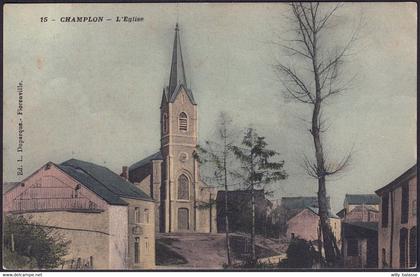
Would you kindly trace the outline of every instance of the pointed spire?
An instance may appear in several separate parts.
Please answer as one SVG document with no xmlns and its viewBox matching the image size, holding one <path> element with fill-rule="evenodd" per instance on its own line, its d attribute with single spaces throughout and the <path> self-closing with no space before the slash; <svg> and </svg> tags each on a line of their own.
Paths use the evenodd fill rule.
<svg viewBox="0 0 420 277">
<path fill-rule="evenodd" d="M 169 96 L 170 99 L 172 95 L 177 86 L 180 84 L 184 85 L 186 89 L 187 86 L 184 67 L 182 54 L 180 40 L 178 23 L 176 23 L 174 43 L 173 50 L 171 68 L 170 75 L 168 96 Z"/>
</svg>

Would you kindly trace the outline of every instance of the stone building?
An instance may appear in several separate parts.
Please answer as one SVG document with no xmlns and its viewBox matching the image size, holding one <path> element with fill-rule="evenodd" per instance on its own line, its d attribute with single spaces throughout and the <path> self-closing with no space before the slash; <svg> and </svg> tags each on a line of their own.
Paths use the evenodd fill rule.
<svg viewBox="0 0 420 277">
<path fill-rule="evenodd" d="M 123 167 L 122 176 L 142 189 L 152 198 L 156 201 L 156 230 L 163 232 L 216 232 L 216 212 L 213 203 L 216 196 L 216 190 L 206 185 L 200 178 L 199 164 L 195 156 L 198 132 L 197 104 L 190 89 L 187 84 L 180 41 L 179 28 L 176 24 L 169 83 L 163 90 L 160 108 L 161 146 L 159 151 L 127 167 Z"/>
<path fill-rule="evenodd" d="M 300 196 L 296 197 L 282 197 L 280 201 L 272 211 L 272 220 L 274 225 L 278 226 L 280 234 L 286 234 L 287 228 L 287 221 L 299 213 L 307 207 L 318 208 L 318 198 L 315 196 Z M 327 197 L 327 204 L 329 210 L 330 208 L 330 199 L 331 198 Z"/>
<path fill-rule="evenodd" d="M 376 190 L 376 194 L 381 197 L 380 212 L 378 231 L 378 244 L 379 268 L 408 268 L 417 266 L 417 163 L 394 180 L 380 189 Z"/>
<path fill-rule="evenodd" d="M 342 243 L 343 263 L 346 268 L 376 268 L 378 260 L 377 255 L 378 244 L 377 233 L 379 217 L 379 210 L 380 198 L 375 194 L 346 194 L 345 199 L 343 204 L 344 208 L 338 214 L 342 214 Z"/>
<path fill-rule="evenodd" d="M 318 213 L 318 208 L 312 207 L 306 207 L 298 213 L 292 217 L 287 221 L 287 227 L 286 236 L 290 239 L 295 238 L 299 238 L 304 239 L 308 241 L 317 241 L 320 237 L 322 241 L 322 235 L 319 228 L 320 224 L 320 221 Z M 331 213 L 329 213 L 329 223 L 337 243 L 339 246 L 341 239 L 341 222 L 339 218 Z"/>
<path fill-rule="evenodd" d="M 58 164 L 48 163 L 19 183 L 8 187 L 3 196 L 3 209 L 6 214 L 19 214 L 31 217 L 31 221 L 49 228 L 54 228 L 67 240 L 71 241 L 68 255 L 64 256 L 65 262 L 60 268 L 67 269 L 152 269 L 155 265 L 155 234 L 154 215 L 155 203 L 151 198 L 138 188 L 105 167 L 74 159 Z"/>
</svg>

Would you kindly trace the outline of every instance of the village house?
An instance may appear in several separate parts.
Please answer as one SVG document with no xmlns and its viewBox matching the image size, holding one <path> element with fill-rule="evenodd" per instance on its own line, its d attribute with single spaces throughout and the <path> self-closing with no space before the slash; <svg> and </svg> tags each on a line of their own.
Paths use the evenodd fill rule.
<svg viewBox="0 0 420 277">
<path fill-rule="evenodd" d="M 380 212 L 378 232 L 378 244 L 379 268 L 411 268 L 417 266 L 417 164 L 416 164 L 385 186 L 375 191 L 381 197 Z"/>
<path fill-rule="evenodd" d="M 275 206 L 272 211 L 271 216 L 273 224 L 278 227 L 281 235 L 285 235 L 287 231 L 287 221 L 296 215 L 307 207 L 311 207 L 318 208 L 318 198 L 313 196 L 309 197 L 304 197 L 300 196 L 298 197 L 282 197 L 279 204 L 278 199 Z M 331 198 L 327 197 L 328 204 L 328 209 L 330 209 L 330 199 Z"/>
<path fill-rule="evenodd" d="M 7 185 L 3 197 L 3 213 L 30 216 L 32 221 L 49 228 L 55 228 L 67 240 L 71 241 L 68 254 L 64 257 L 65 263 L 59 268 L 66 269 L 151 269 L 155 267 L 155 227 L 154 222 L 155 204 L 153 200 L 140 189 L 105 167 L 74 159 L 58 164 L 49 162 L 22 181 L 16 184 Z"/>
<path fill-rule="evenodd" d="M 312 207 L 306 207 L 298 213 L 292 217 L 287 221 L 287 230 L 286 234 L 287 238 L 291 239 L 295 238 L 299 238 L 314 242 L 320 239 L 322 242 L 322 235 L 320 231 L 320 221 L 318 212 L 318 208 Z M 341 238 L 341 223 L 340 218 L 330 212 L 329 213 L 329 223 L 334 236 L 339 247 Z"/>
<path fill-rule="evenodd" d="M 180 41 L 179 28 L 177 23 L 175 33 L 169 83 L 163 90 L 160 108 L 161 143 L 160 150 L 128 167 L 124 166 L 121 175 L 126 178 L 147 193 L 156 202 L 156 230 L 163 233 L 176 232 L 202 232 L 207 233 L 216 232 L 216 208 L 211 204 L 216 196 L 216 189 L 207 185 L 201 180 L 199 164 L 195 156 L 197 143 L 198 129 L 197 104 L 187 83 Z"/>
<path fill-rule="evenodd" d="M 379 210 L 380 198 L 375 194 L 346 194 L 343 205 L 344 209 L 337 213 L 342 218 L 342 249 L 344 268 L 377 268 L 377 249 L 378 245 L 377 232 L 379 216 Z"/>
</svg>

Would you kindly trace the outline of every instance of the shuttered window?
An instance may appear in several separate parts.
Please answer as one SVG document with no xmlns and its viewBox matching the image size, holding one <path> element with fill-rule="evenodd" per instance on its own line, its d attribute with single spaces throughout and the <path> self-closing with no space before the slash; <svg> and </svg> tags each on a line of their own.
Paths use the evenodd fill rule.
<svg viewBox="0 0 420 277">
<path fill-rule="evenodd" d="M 410 229 L 409 240 L 409 266 L 412 267 L 416 267 L 417 263 L 417 231 L 416 226 Z"/>
<path fill-rule="evenodd" d="M 382 227 L 387 227 L 388 225 L 388 220 L 389 216 L 388 211 L 389 213 L 389 195 L 387 192 L 382 198 Z"/>
<path fill-rule="evenodd" d="M 187 116 L 183 111 L 179 116 L 179 130 L 182 131 L 187 131 L 188 129 L 188 120 Z"/>
<path fill-rule="evenodd" d="M 402 189 L 401 206 L 401 223 L 403 224 L 408 222 L 409 201 L 409 191 L 408 183 L 406 183 L 402 185 Z"/>
</svg>

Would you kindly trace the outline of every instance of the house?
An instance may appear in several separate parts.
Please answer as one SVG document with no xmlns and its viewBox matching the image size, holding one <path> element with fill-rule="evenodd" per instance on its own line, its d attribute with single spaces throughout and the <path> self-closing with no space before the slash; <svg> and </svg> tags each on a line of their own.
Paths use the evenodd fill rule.
<svg viewBox="0 0 420 277">
<path fill-rule="evenodd" d="M 376 194 L 381 197 L 379 225 L 378 228 L 378 244 L 379 268 L 408 268 L 417 266 L 417 163 L 392 181 L 380 189 L 376 190 Z"/>
<path fill-rule="evenodd" d="M 343 260 L 344 268 L 377 268 L 378 259 L 377 257 L 378 241 L 377 237 L 378 231 L 378 224 L 375 222 L 344 222 L 342 224 L 342 235 L 343 239 L 342 246 Z"/>
<path fill-rule="evenodd" d="M 155 267 L 155 227 L 154 223 L 155 203 L 150 197 L 137 187 L 105 167 L 80 160 L 72 159 L 59 164 L 49 162 L 22 181 L 10 188 L 4 195 L 3 209 L 6 214 L 14 214 L 30 216 L 32 221 L 49 228 L 56 229 L 66 240 L 70 240 L 69 253 L 64 257 L 65 262 L 60 268 L 69 269 L 150 269 Z"/>
<path fill-rule="evenodd" d="M 379 216 L 379 210 L 380 198 L 375 194 L 346 194 L 343 205 L 345 207 L 338 213 L 342 221 L 342 251 L 344 268 L 376 268 L 378 259 L 377 256 L 377 252 L 378 242 L 377 235 Z"/>
<path fill-rule="evenodd" d="M 207 185 L 201 180 L 199 163 L 195 157 L 198 134 L 198 121 L 197 112 L 198 106 L 191 90 L 188 86 L 185 72 L 182 52 L 179 26 L 176 24 L 169 83 L 163 90 L 160 107 L 160 149 L 151 155 L 129 166 L 124 166 L 121 176 L 127 179 L 148 194 L 156 202 L 156 230 L 160 232 L 216 232 L 216 210 L 214 205 L 210 205 L 210 199 L 214 200 L 216 193 L 215 188 Z"/>
<path fill-rule="evenodd" d="M 351 218 L 347 215 L 355 209 L 358 209 L 357 213 L 353 214 L 352 217 L 356 217 L 353 221 L 366 221 L 363 219 L 357 219 L 358 216 L 368 216 L 367 211 L 379 211 L 380 198 L 375 194 L 346 194 L 345 197 L 343 207 L 344 205 L 344 210 L 345 214 L 344 217 Z M 362 208 L 363 212 L 360 214 Z"/>
<path fill-rule="evenodd" d="M 318 208 L 312 207 L 306 207 L 297 214 L 289 219 L 287 222 L 287 230 L 286 235 L 288 239 L 299 238 L 304 239 L 308 241 L 318 241 L 320 238 L 322 241 L 322 236 L 319 228 L 320 226 L 320 221 L 318 212 Z M 336 216 L 329 212 L 329 223 L 332 231 L 337 242 L 339 243 L 341 239 L 341 223 L 340 218 Z"/>
<path fill-rule="evenodd" d="M 228 209 L 229 227 L 230 231 L 250 232 L 251 224 L 251 217 L 252 213 L 251 206 L 251 190 L 236 190 L 227 192 L 228 202 Z M 267 234 L 270 222 L 269 216 L 270 208 L 272 205 L 270 201 L 266 199 L 264 190 L 254 190 L 255 200 L 256 232 L 260 234 Z M 225 203 L 226 191 L 218 191 L 216 199 L 217 215 L 217 228 L 218 232 L 225 232 Z"/>
<path fill-rule="evenodd" d="M 282 197 L 279 204 L 273 209 L 272 214 L 272 221 L 274 225 L 278 226 L 280 234 L 286 234 L 287 228 L 287 221 L 307 207 L 311 207 L 318 208 L 318 197 L 305 197 L 299 196 L 301 197 Z M 331 198 L 327 197 L 327 206 L 330 210 L 330 199 Z"/>
</svg>

